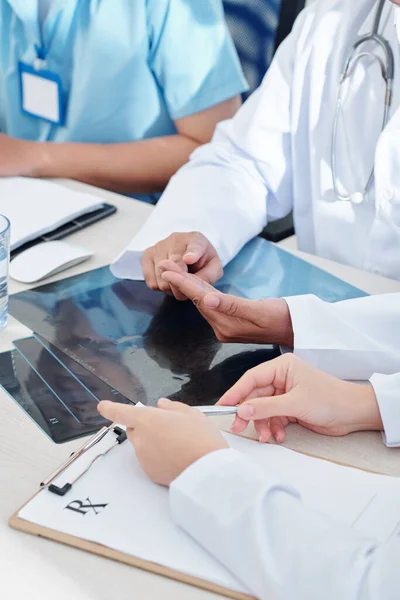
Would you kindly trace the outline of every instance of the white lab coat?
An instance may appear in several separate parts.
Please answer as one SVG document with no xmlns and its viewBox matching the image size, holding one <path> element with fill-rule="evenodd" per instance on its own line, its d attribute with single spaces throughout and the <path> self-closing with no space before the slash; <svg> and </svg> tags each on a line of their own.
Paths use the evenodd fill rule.
<svg viewBox="0 0 400 600">
<path fill-rule="evenodd" d="M 333 520 L 303 504 L 297 491 L 284 486 L 273 471 L 259 470 L 237 451 L 230 449 L 208 454 L 188 468 L 172 484 L 170 490 L 170 506 L 174 520 L 223 564 L 258 598 L 268 600 L 398 600 L 400 587 L 400 535 L 394 536 L 385 545 L 364 537 L 351 528 Z M 337 376 L 367 379 L 371 377 L 385 428 L 385 437 L 388 445 L 400 445 L 400 372 L 400 337 L 400 293 L 344 301 L 334 304 L 325 303 L 314 296 L 300 296 L 286 299 L 290 309 L 294 331 L 294 353 Z M 373 375 L 374 371 L 390 374 Z"/>
<path fill-rule="evenodd" d="M 240 453 L 231 448 L 207 454 L 188 468 L 170 486 L 170 506 L 174 520 L 234 574 L 254 596 L 263 600 L 398 600 L 400 587 L 400 535 L 394 536 L 385 544 L 364 537 L 349 527 L 313 510 L 302 502 L 295 490 L 285 487 L 273 472 L 267 469 L 259 470 Z"/>
<path fill-rule="evenodd" d="M 400 10 L 388 1 L 383 13 L 380 30 L 393 48 L 396 68 L 391 118 L 384 132 L 380 133 L 383 111 L 384 86 L 377 63 L 357 62 L 344 105 L 337 151 L 339 183 L 350 193 L 362 189 L 368 178 L 371 166 L 375 163 L 375 184 L 361 205 L 337 201 L 333 190 L 331 164 L 331 138 L 338 84 L 345 59 L 358 36 L 371 31 L 378 1 L 321 0 L 302 11 L 291 34 L 281 46 L 261 86 L 242 107 L 234 118 L 220 124 L 211 143 L 196 150 L 189 163 L 173 178 L 148 221 L 112 267 L 115 275 L 134 279 L 142 277 L 140 261 L 142 251 L 175 231 L 202 231 L 215 246 L 224 264 L 230 261 L 247 241 L 259 233 L 268 220 L 285 216 L 293 207 L 299 249 L 400 280 L 400 52 L 395 20 Z M 289 304 L 294 324 L 296 353 L 325 370 L 341 377 L 368 378 L 375 372 L 390 374 L 400 370 L 399 331 L 399 295 L 327 305 L 310 296 L 290 299 Z M 384 386 L 392 400 L 385 399 L 386 428 L 392 416 L 396 415 L 397 430 L 386 437 L 389 445 L 400 444 L 400 409 L 396 389 L 400 380 L 375 375 L 374 385 Z M 373 44 L 370 50 L 380 53 Z"/>
<path fill-rule="evenodd" d="M 231 260 L 246 242 L 258 233 L 270 218 L 280 218 L 294 208 L 299 249 L 389 276 L 400 280 L 400 66 L 399 42 L 395 25 L 396 8 L 388 1 L 383 13 L 380 31 L 389 41 L 394 52 L 396 69 L 391 121 L 380 135 L 384 87 L 377 65 L 361 61 L 355 70 L 344 106 L 344 119 L 338 140 L 338 169 L 341 184 L 352 193 L 364 186 L 375 158 L 375 185 L 361 205 L 337 201 L 333 189 L 330 157 L 331 137 L 338 83 L 345 58 L 358 36 L 371 31 L 377 1 L 320 0 L 302 12 L 291 35 L 281 46 L 262 85 L 243 106 L 234 118 L 219 124 L 212 143 L 197 149 L 190 161 L 172 180 L 147 222 L 113 266 L 114 275 L 139 279 L 142 275 L 140 261 L 142 251 L 175 231 L 201 230 L 215 246 L 224 264 Z M 367 379 L 374 373 L 392 374 L 400 370 L 400 311 L 399 294 L 327 305 L 310 296 L 288 299 L 295 331 L 295 353 L 326 371 L 345 378 Z M 400 444 L 400 402 L 396 401 L 400 376 L 385 377 L 376 375 L 372 381 L 379 387 L 388 445 Z M 388 424 L 395 415 L 396 431 Z"/>
<path fill-rule="evenodd" d="M 337 144 L 338 180 L 343 191 L 354 192 L 362 190 L 375 162 L 375 184 L 361 205 L 337 201 L 333 188 L 331 165 L 331 140 L 338 84 L 345 59 L 357 36 L 371 31 L 377 0 L 321 0 L 303 11 L 295 24 L 292 34 L 282 44 L 261 86 L 242 107 L 234 118 L 218 125 L 213 141 L 194 152 L 189 163 L 174 176 L 148 221 L 113 267 L 114 274 L 121 277 L 136 278 L 141 276 L 140 255 L 143 250 L 176 231 L 202 231 L 215 246 L 224 264 L 231 260 L 246 242 L 259 233 L 268 221 L 285 216 L 293 208 L 299 249 L 400 280 L 400 49 L 394 22 L 396 9 L 389 0 L 384 10 L 380 32 L 389 40 L 395 56 L 395 79 L 391 118 L 384 132 L 380 134 L 383 112 L 384 83 L 377 62 L 359 61 L 347 90 Z M 376 44 L 369 49 L 379 54 Z"/>
<path fill-rule="evenodd" d="M 346 54 L 358 35 L 371 30 L 375 0 L 321 0 L 302 12 L 290 37 L 283 43 L 260 89 L 249 99 L 234 118 L 219 125 L 212 143 L 195 151 L 190 162 L 173 179 L 147 223 L 113 267 L 116 276 L 139 278 L 141 251 L 175 231 L 202 231 L 215 246 L 224 264 L 231 260 L 245 243 L 259 232 L 269 219 L 280 218 L 293 208 L 300 249 L 400 280 L 400 109 L 399 45 L 394 25 L 394 8 L 388 0 L 381 31 L 390 42 L 395 54 L 395 90 L 391 119 L 385 131 L 379 135 L 383 88 L 376 64 L 359 63 L 348 92 L 337 150 L 339 182 L 349 192 L 359 191 L 366 182 L 371 165 L 375 163 L 375 185 L 362 205 L 337 202 L 333 193 L 330 160 L 331 136 L 338 80 Z M 174 481 L 169 494 L 174 520 L 234 573 L 257 598 L 275 600 L 398 600 L 400 592 L 400 539 L 398 535 L 382 545 L 309 509 L 295 493 L 282 488 L 272 473 L 259 471 L 233 450 L 224 450 L 205 455 Z M 295 353 L 338 376 L 371 378 L 382 415 L 388 445 L 400 445 L 400 335 L 399 294 L 342 302 L 332 306 L 312 297 L 287 298 L 294 327 Z"/>
</svg>

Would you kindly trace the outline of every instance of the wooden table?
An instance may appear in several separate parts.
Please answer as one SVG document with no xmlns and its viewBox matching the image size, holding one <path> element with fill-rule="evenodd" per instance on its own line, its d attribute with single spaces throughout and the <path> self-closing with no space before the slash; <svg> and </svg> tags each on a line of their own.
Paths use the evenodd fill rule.
<svg viewBox="0 0 400 600">
<path fill-rule="evenodd" d="M 156 598 L 167 600 L 210 600 L 220 598 L 215 595 L 133 568 L 11 530 L 7 525 L 8 517 L 37 490 L 39 482 L 64 460 L 80 442 L 55 446 L 24 414 L 4 392 L 0 390 L 0 597 L 18 599 L 25 597 L 31 600 L 109 600 L 114 597 L 120 600 L 144 600 Z M 91 249 L 95 254 L 91 260 L 68 271 L 68 276 L 108 264 L 127 244 L 151 212 L 152 206 L 75 182 L 63 181 L 63 185 L 99 196 L 116 205 L 119 211 L 109 218 L 73 235 L 70 239 Z M 396 475 L 400 475 L 400 450 L 385 448 L 379 433 L 358 433 L 342 438 L 330 438 L 311 433 L 297 426 L 291 426 L 288 430 L 286 446 L 297 450 L 375 471 Z M 400 291 L 400 283 L 298 252 L 293 238 L 279 245 L 369 293 L 382 293 Z M 11 318 L 7 327 L 0 335 L 0 352 L 10 348 L 13 340 L 30 334 L 28 329 Z M 11 281 L 10 292 L 14 293 L 28 287 Z M 218 423 L 223 427 L 230 424 L 229 418 L 221 418 Z M 52 278 L 62 278 L 65 273 Z"/>
</svg>

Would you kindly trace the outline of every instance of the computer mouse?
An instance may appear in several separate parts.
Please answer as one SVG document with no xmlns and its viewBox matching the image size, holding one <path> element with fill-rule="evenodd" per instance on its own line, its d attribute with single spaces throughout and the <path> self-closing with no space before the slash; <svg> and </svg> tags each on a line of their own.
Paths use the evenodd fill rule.
<svg viewBox="0 0 400 600">
<path fill-rule="evenodd" d="M 86 260 L 92 256 L 92 252 L 81 246 L 75 245 L 62 241 L 51 241 L 39 243 L 22 252 L 11 261 L 9 272 L 11 278 L 23 283 L 33 283 L 51 276 Z"/>
</svg>

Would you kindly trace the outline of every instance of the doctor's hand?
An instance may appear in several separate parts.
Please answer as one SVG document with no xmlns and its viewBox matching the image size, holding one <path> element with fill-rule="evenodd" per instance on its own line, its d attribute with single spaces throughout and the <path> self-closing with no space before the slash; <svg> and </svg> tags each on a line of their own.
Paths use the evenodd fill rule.
<svg viewBox="0 0 400 600">
<path fill-rule="evenodd" d="M 342 436 L 355 431 L 368 430 L 382 430 L 383 426 L 374 391 L 371 385 L 363 385 L 342 381 L 320 371 L 291 354 L 286 354 L 276 359 L 258 366 L 250 370 L 220 399 L 219 404 L 226 405 L 240 405 L 232 427 L 232 432 L 239 433 L 244 432 L 250 420 L 254 422 L 260 441 L 267 442 L 272 436 L 279 442 L 285 441 L 285 427 L 290 423 L 296 422 L 317 433 L 333 436 Z"/>
<path fill-rule="evenodd" d="M 38 163 L 40 159 L 42 147 L 39 143 L 13 138 L 1 133 L 0 134 L 0 177 L 17 176 L 36 176 Z"/>
<path fill-rule="evenodd" d="M 166 259 L 179 266 L 182 271 L 196 273 L 199 278 L 212 284 L 223 276 L 223 270 L 221 262 L 215 249 L 203 234 L 197 232 L 175 233 L 147 249 L 143 254 L 142 263 L 143 272 L 146 283 L 151 289 L 158 290 L 174 295 L 179 300 L 185 300 L 186 296 L 162 277 L 162 271 L 160 267 L 160 262 Z"/>
<path fill-rule="evenodd" d="M 138 407 L 106 401 L 100 402 L 98 408 L 101 415 L 113 422 L 126 426 L 128 438 L 134 446 L 139 463 L 147 475 L 156 483 L 167 486 L 188 467 L 197 460 L 210 452 L 228 447 L 227 443 L 220 432 L 213 424 L 211 420 L 199 411 L 186 405 L 165 399 L 161 399 L 158 403 L 158 408 L 146 407 Z"/>
<path fill-rule="evenodd" d="M 221 293 L 208 283 L 197 276 L 183 271 L 180 267 L 169 260 L 160 261 L 160 268 L 163 272 L 162 279 L 194 303 L 199 311 L 212 327 L 217 338 L 223 342 L 241 342 L 278 344 L 289 347 L 293 347 L 293 332 L 289 309 L 284 299 L 266 299 L 257 301 L 245 299 Z"/>
</svg>

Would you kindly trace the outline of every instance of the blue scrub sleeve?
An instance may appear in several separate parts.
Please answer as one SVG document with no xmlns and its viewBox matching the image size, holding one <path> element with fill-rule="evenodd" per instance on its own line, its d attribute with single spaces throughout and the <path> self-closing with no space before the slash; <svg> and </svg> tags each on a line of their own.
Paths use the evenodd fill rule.
<svg viewBox="0 0 400 600">
<path fill-rule="evenodd" d="M 235 48 L 226 24 L 221 0 L 147 0 L 150 47 L 150 65 L 163 93 L 170 115 L 175 120 L 199 112 L 241 93 L 248 89 Z"/>
</svg>

